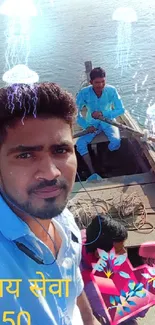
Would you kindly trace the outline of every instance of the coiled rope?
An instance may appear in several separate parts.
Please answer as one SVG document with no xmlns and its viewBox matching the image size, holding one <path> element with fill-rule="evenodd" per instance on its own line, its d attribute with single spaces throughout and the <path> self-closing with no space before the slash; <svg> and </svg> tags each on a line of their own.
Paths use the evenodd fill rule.
<svg viewBox="0 0 155 325">
<path fill-rule="evenodd" d="M 128 195 L 123 193 L 119 197 L 118 195 L 109 202 L 102 198 L 93 198 L 83 199 L 73 200 L 69 201 L 68 207 L 73 214 L 78 225 L 81 230 L 88 227 L 92 220 L 96 215 L 96 207 L 100 214 L 105 216 L 106 215 L 110 216 L 111 218 L 115 218 L 123 224 L 127 229 L 127 230 L 131 230 L 140 231 L 140 233 L 146 234 L 151 233 L 154 229 L 154 225 L 148 221 L 146 208 L 141 198 L 135 192 Z M 146 225 L 150 226 L 149 229 L 142 229 Z"/>
</svg>

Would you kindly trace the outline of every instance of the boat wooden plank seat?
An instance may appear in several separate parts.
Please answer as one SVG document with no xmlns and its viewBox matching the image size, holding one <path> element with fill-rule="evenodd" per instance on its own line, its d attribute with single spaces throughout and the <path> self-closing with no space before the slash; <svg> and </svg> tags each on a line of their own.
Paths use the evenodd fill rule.
<svg viewBox="0 0 155 325">
<path fill-rule="evenodd" d="M 113 200 L 118 199 L 124 194 L 131 195 L 129 194 L 135 193 L 142 201 L 144 203 L 147 214 L 147 221 L 152 223 L 155 228 L 155 175 L 150 172 L 142 174 L 118 177 L 114 177 L 110 179 L 106 179 L 101 182 L 89 184 L 83 183 L 92 199 L 101 202 L 102 200 L 106 201 L 109 205 L 112 204 Z M 148 240 L 155 240 L 155 229 L 150 234 L 149 231 L 150 225 L 146 224 L 143 229 L 143 231 L 139 231 L 133 230 L 128 231 L 128 235 L 127 246 L 132 247 L 138 246 L 142 243 Z M 80 184 L 76 183 L 72 193 L 72 202 L 76 203 L 76 202 L 81 200 L 86 202 L 90 204 L 91 200 L 86 192 L 82 187 L 78 188 Z M 118 220 L 118 214 L 112 216 Z M 142 232 L 147 232 L 145 234 Z"/>
<path fill-rule="evenodd" d="M 75 193 L 76 195 L 79 191 L 81 193 L 85 192 L 85 189 L 90 192 L 94 191 L 98 191 L 103 190 L 106 188 L 117 188 L 126 186 L 141 185 L 153 183 L 155 183 L 155 175 L 153 172 L 149 171 L 149 172 L 131 175 L 127 175 L 119 176 L 108 178 L 104 178 L 103 181 L 99 182 L 82 182 L 82 185 L 78 182 L 75 183 L 72 192 L 72 197 Z M 83 184 L 83 188 L 82 186 Z"/>
</svg>

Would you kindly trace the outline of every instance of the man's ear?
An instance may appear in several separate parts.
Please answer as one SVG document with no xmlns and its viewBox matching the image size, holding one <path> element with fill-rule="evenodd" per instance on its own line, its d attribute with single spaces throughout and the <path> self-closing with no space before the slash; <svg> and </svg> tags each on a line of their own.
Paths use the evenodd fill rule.
<svg viewBox="0 0 155 325">
<path fill-rule="evenodd" d="M 90 84 L 92 85 L 92 80 L 90 80 Z"/>
</svg>

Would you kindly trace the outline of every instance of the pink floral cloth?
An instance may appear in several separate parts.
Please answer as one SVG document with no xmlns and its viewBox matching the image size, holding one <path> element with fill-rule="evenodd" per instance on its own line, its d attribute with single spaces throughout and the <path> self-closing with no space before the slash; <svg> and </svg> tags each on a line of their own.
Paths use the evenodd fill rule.
<svg viewBox="0 0 155 325">
<path fill-rule="evenodd" d="M 105 319 L 107 324 L 113 325 L 122 324 L 122 322 L 129 324 L 128 321 L 137 317 L 144 317 L 149 308 L 155 304 L 155 267 L 149 267 L 147 264 L 134 268 L 128 258 L 127 254 L 120 255 L 116 255 L 114 249 L 113 249 L 108 253 L 103 250 L 98 250 L 100 258 L 97 260 L 93 253 L 86 253 L 86 246 L 83 245 L 82 253 L 81 270 L 85 287 L 85 291 L 87 295 L 94 313 L 99 315 Z M 82 231 L 83 244 L 85 244 L 85 231 Z"/>
</svg>

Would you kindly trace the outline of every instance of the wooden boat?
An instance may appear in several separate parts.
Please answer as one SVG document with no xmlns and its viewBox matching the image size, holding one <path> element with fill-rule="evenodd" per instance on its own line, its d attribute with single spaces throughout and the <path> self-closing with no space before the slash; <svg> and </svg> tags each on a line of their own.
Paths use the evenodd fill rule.
<svg viewBox="0 0 155 325">
<path fill-rule="evenodd" d="M 129 248 L 139 247 L 144 242 L 151 241 L 155 241 L 155 158 L 155 151 L 152 143 L 148 141 L 144 142 L 140 137 L 136 137 L 132 134 L 123 130 L 121 133 L 122 142 L 121 147 L 118 151 L 113 152 L 107 151 L 108 141 L 104 134 L 97 135 L 90 145 L 89 150 L 96 171 L 103 179 L 103 181 L 94 183 L 87 183 L 86 180 L 89 175 L 89 172 L 82 159 L 77 152 L 78 167 L 78 171 L 81 181 L 80 183 L 78 176 L 76 179 L 75 185 L 72 192 L 70 205 L 76 207 L 80 201 L 90 203 L 90 198 L 96 202 L 103 202 L 107 201 L 107 207 L 117 197 L 121 201 L 122 195 L 131 196 L 134 192 L 144 205 L 145 213 L 143 226 L 137 227 L 131 223 L 128 229 L 128 239 L 125 245 Z M 141 132 L 143 131 L 127 110 L 125 114 L 118 119 L 121 124 L 131 127 L 136 131 Z M 88 78 L 91 66 L 91 62 L 86 62 L 86 74 Z M 80 131 L 79 125 L 75 125 L 74 132 Z M 134 211 L 134 217 L 138 218 L 139 212 Z M 111 216 L 118 218 L 118 213 L 114 212 Z"/>
</svg>

